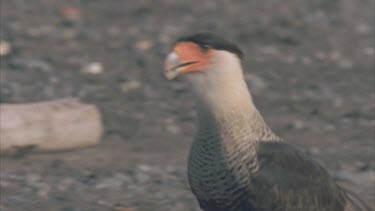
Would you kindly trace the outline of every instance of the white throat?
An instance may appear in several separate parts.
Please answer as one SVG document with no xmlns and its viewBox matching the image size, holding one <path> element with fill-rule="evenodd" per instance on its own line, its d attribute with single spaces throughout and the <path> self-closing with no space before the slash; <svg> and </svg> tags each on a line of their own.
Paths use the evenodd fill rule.
<svg viewBox="0 0 375 211">
<path fill-rule="evenodd" d="M 236 130 L 247 130 L 256 139 L 276 139 L 276 137 L 266 124 L 254 105 L 247 85 L 244 79 L 241 63 L 238 57 L 233 54 L 226 51 L 216 51 L 212 62 L 213 68 L 205 71 L 185 75 L 187 79 L 193 88 L 195 94 L 198 99 L 197 103 L 197 107 L 200 127 L 211 126 L 207 124 L 218 124 L 224 131 L 236 128 Z M 232 133 L 236 131 L 226 131 Z M 265 135 L 268 137 L 263 137 Z"/>
<path fill-rule="evenodd" d="M 247 110 L 255 108 L 246 83 L 244 79 L 240 60 L 235 55 L 225 51 L 217 51 L 212 61 L 213 66 L 212 69 L 206 70 L 202 72 L 187 74 L 186 77 L 194 91 L 198 100 L 198 106 L 202 109 L 207 109 L 213 113 L 224 114 L 232 109 L 239 110 Z"/>
</svg>

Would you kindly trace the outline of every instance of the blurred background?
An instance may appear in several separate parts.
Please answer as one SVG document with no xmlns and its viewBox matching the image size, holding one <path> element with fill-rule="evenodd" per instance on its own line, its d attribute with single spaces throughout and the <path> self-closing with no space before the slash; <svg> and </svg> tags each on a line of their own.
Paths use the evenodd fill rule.
<svg viewBox="0 0 375 211">
<path fill-rule="evenodd" d="M 26 103 L 74 97 L 97 106 L 102 114 L 105 130 L 100 144 L 92 148 L 58 153 L 20 153 L 15 156 L 1 156 L 1 198 L 0 209 L 6 211 L 40 210 L 75 211 L 91 210 L 144 211 L 167 210 L 186 211 L 199 210 L 196 200 L 189 189 L 186 177 L 186 161 L 195 126 L 194 99 L 185 83 L 179 80 L 171 82 L 166 81 L 162 74 L 164 59 L 174 41 L 181 36 L 203 31 L 215 32 L 237 43 L 245 53 L 244 70 L 256 105 L 274 131 L 290 143 L 298 146 L 317 160 L 335 177 L 352 181 L 355 190 L 374 203 L 374 170 L 375 166 L 374 121 L 374 0 L 319 0 L 313 1 L 291 0 L 286 1 L 266 0 L 203 1 L 199 0 L 182 1 L 166 0 L 151 1 L 143 0 L 111 1 L 89 0 L 6 0 L 1 2 L 1 103 Z"/>
</svg>

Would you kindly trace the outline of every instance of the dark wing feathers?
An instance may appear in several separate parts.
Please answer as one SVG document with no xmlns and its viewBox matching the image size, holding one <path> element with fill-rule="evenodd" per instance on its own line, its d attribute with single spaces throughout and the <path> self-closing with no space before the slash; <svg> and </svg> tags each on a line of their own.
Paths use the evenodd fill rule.
<svg viewBox="0 0 375 211">
<path fill-rule="evenodd" d="M 200 200 L 201 207 L 206 211 L 368 211 L 372 210 L 362 202 L 362 200 L 353 194 L 339 187 L 321 166 L 295 148 L 283 142 L 262 142 L 258 144 L 257 154 L 259 169 L 257 172 L 250 172 L 251 177 L 247 189 L 237 189 L 242 192 L 240 197 L 232 197 L 232 206 L 221 206 L 219 201 Z"/>
<path fill-rule="evenodd" d="M 316 163 L 293 147 L 285 143 L 279 142 L 265 142 L 258 145 L 258 153 L 259 171 L 255 174 L 252 177 L 248 191 L 249 193 L 249 207 L 255 207 L 255 210 L 286 210 L 324 211 L 329 210 L 336 211 L 340 211 L 344 210 L 345 204 L 345 194 L 335 183 L 329 176 L 325 170 Z"/>
</svg>

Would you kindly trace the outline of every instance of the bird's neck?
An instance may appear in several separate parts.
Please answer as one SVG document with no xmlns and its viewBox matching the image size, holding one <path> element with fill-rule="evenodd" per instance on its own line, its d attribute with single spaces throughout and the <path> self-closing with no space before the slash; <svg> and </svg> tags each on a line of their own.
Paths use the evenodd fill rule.
<svg viewBox="0 0 375 211">
<path fill-rule="evenodd" d="M 239 68 L 239 70 L 228 69 L 227 71 L 212 71 L 199 76 L 200 81 L 194 83 L 200 83 L 195 90 L 198 100 L 197 110 L 198 114 L 200 131 L 215 133 L 213 135 L 221 137 L 225 141 L 244 141 L 248 142 L 271 141 L 281 140 L 269 128 L 256 108 L 253 103 L 252 98 L 242 74 L 241 65 L 234 63 L 227 68 Z"/>
</svg>

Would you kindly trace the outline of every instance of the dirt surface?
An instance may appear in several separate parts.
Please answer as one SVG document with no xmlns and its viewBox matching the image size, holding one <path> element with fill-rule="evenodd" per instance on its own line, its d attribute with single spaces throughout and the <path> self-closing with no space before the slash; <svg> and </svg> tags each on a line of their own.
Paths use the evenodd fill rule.
<svg viewBox="0 0 375 211">
<path fill-rule="evenodd" d="M 42 210 L 72 211 L 95 210 L 140 211 L 170 210 L 183 211 L 200 210 L 188 186 L 186 178 L 186 161 L 195 126 L 194 100 L 186 84 L 181 80 L 167 82 L 161 74 L 164 58 L 174 40 L 180 36 L 201 31 L 215 32 L 238 43 L 245 53 L 244 68 L 256 105 L 275 132 L 289 142 L 298 146 L 314 157 L 336 177 L 352 181 L 354 189 L 374 204 L 374 170 L 375 166 L 374 141 L 374 98 L 374 0 L 260 1 L 203 1 L 197 0 L 185 1 L 163 0 L 157 1 L 135 0 L 120 1 L 76 0 L 57 1 L 43 0 L 10 0 L 1 2 L 1 39 L 10 43 L 11 51 L 1 58 L 1 103 L 21 103 L 75 97 L 98 106 L 104 116 L 105 132 L 102 143 L 94 148 L 61 153 L 41 154 L 26 153 L 11 157 L 1 157 L 1 198 L 0 209 L 4 211 Z"/>
</svg>

